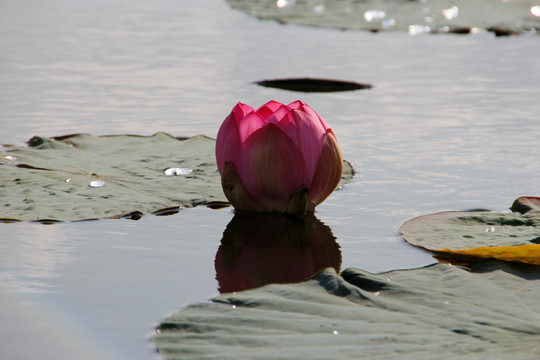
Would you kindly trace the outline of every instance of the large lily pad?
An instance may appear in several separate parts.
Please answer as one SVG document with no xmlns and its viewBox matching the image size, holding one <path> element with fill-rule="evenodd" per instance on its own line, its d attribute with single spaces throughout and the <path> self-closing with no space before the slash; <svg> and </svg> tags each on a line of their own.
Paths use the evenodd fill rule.
<svg viewBox="0 0 540 360">
<path fill-rule="evenodd" d="M 5 152 L 0 160 L 0 217 L 27 221 L 49 219 L 66 221 L 119 216 L 136 211 L 148 213 L 168 207 L 190 207 L 212 200 L 224 200 L 214 157 L 214 140 L 204 136 L 197 136 L 182 140 L 164 133 L 158 133 L 152 136 L 103 136 L 77 135 L 54 138 L 33 137 L 28 143 L 29 147 L 18 147 Z"/>
<path fill-rule="evenodd" d="M 434 359 L 480 359 L 495 358 L 538 359 L 540 355 L 540 269 L 495 262 L 479 264 L 470 271 L 443 263 L 420 269 L 373 274 L 357 269 L 347 269 L 339 277 L 332 268 L 303 283 L 271 285 L 256 289 L 217 296 L 209 303 L 190 305 L 161 323 L 153 340 L 162 356 L 167 359 Z"/>
<path fill-rule="evenodd" d="M 343 29 L 356 29 L 372 31 L 405 31 L 412 35 L 423 33 L 453 33 L 466 34 L 474 32 L 480 27 L 494 32 L 497 36 L 515 34 L 525 31 L 537 32 L 536 29 L 540 28 L 540 23 L 538 2 L 533 0 L 516 0 L 511 2 L 504 0 L 472 0 L 460 2 L 445 0 L 415 1 L 385 0 L 365 0 L 361 1 L 345 0 L 324 1 L 318 0 L 305 0 L 301 1 L 287 0 L 227 0 L 232 7 L 262 19 L 294 24 Z"/>
<path fill-rule="evenodd" d="M 491 258 L 508 261 L 517 261 L 536 265 L 540 265 L 540 212 L 537 205 L 539 198 L 531 197 L 523 197 L 516 200 L 512 208 L 523 213 L 509 213 L 486 211 L 461 212 L 457 211 L 444 212 L 422 216 L 409 220 L 402 225 L 400 231 L 407 242 L 435 252 L 442 257 L 468 262 L 477 259 Z"/>
<path fill-rule="evenodd" d="M 116 135 L 112 136 L 71 135 L 51 138 L 37 137 L 30 139 L 27 146 L 17 147 L 4 147 L 4 151 L 0 152 L 0 219 L 31 221 L 46 220 L 67 221 L 124 216 L 128 214 L 151 213 L 167 208 L 190 207 L 214 201 L 225 201 L 215 160 L 215 139 L 200 135 L 185 139 L 179 139 L 165 133 L 158 133 L 152 136 Z M 344 162 L 344 173 L 340 187 L 353 177 L 354 171 L 348 162 Z"/>
</svg>

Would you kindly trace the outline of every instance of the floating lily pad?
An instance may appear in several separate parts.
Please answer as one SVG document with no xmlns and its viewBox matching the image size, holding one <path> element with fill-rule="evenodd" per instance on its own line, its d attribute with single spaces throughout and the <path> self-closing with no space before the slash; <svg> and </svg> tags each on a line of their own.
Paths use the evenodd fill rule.
<svg viewBox="0 0 540 360">
<path fill-rule="evenodd" d="M 228 0 L 230 6 L 261 19 L 293 24 L 340 29 L 345 30 L 354 29 L 374 32 L 385 31 L 404 31 L 412 35 L 428 33 L 443 33 L 466 34 L 473 33 L 482 28 L 492 32 L 497 36 L 505 36 L 517 34 L 527 31 L 537 33 L 540 28 L 540 8 L 537 1 L 529 0 L 518 0 L 510 2 L 505 0 L 472 0 L 460 2 L 453 2 L 446 0 L 430 0 L 428 5 L 425 1 L 375 0 L 352 1 L 348 0 L 336 0 L 332 1 L 310 0 L 297 1 L 291 0 Z"/>
<path fill-rule="evenodd" d="M 28 146 L 16 147 L 5 147 L 6 151 L 0 152 L 0 219 L 28 221 L 71 221 L 89 219 L 122 217 L 130 214 L 135 219 L 146 213 L 172 214 L 182 207 L 191 207 L 205 203 L 221 204 L 225 201 L 215 160 L 215 139 L 200 135 L 185 139 L 179 139 L 165 133 L 158 133 L 152 136 L 116 135 L 111 136 L 71 135 L 51 138 L 35 137 L 28 141 Z M 353 177 L 353 169 L 346 161 L 341 186 Z"/>
<path fill-rule="evenodd" d="M 524 214 L 483 211 L 461 212 L 444 212 L 422 216 L 409 220 L 403 224 L 400 230 L 406 241 L 414 245 L 433 251 L 446 258 L 470 261 L 476 259 L 484 259 L 491 258 L 509 261 L 517 261 L 531 264 L 540 265 L 540 211 L 535 210 L 534 203 L 530 197 L 517 199 L 513 207 L 522 209 Z"/>
<path fill-rule="evenodd" d="M 53 138 L 34 137 L 28 143 L 29 147 L 18 147 L 2 154 L 0 161 L 0 218 L 26 221 L 50 219 L 65 221 L 121 216 L 133 212 L 150 213 L 167 207 L 190 207 L 213 200 L 224 200 L 214 158 L 214 140 L 204 136 L 197 136 L 187 139 L 179 139 L 164 133 L 158 133 L 152 136 L 103 136 L 77 135 Z M 177 174 L 167 169 L 179 169 Z"/>
<path fill-rule="evenodd" d="M 530 212 L 540 212 L 540 197 L 528 196 L 522 196 L 515 200 L 511 207 L 511 211 L 518 212 L 524 214 Z"/>
<path fill-rule="evenodd" d="M 370 89 L 373 85 L 354 82 L 328 79 L 302 78 L 292 78 L 288 79 L 284 79 L 262 80 L 255 83 L 264 87 L 269 87 L 293 91 L 304 92 L 332 92 L 349 91 L 363 89 Z"/>
<path fill-rule="evenodd" d="M 454 266 L 439 264 L 419 269 L 373 274 L 357 269 L 346 269 L 340 277 L 331 269 L 325 270 L 306 282 L 295 284 L 268 285 L 257 289 L 221 295 L 213 298 L 211 303 L 189 305 L 160 324 L 153 341 L 162 356 L 167 359 L 423 359 L 478 359 L 497 358 L 536 359 L 540 357 L 539 339 L 540 335 L 540 269 L 497 262 L 479 264 L 470 271 Z"/>
</svg>

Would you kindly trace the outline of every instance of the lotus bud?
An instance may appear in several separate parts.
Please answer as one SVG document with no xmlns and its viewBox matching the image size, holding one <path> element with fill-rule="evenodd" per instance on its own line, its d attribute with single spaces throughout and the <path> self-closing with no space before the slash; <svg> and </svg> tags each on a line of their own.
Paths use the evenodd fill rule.
<svg viewBox="0 0 540 360">
<path fill-rule="evenodd" d="M 296 214 L 311 212 L 335 190 L 341 178 L 343 167 L 341 152 L 333 131 L 321 117 L 305 103 L 297 101 L 287 105 L 271 100 L 256 110 L 246 104 L 238 103 L 224 121 L 219 130 L 216 141 L 216 158 L 224 193 L 236 210 L 252 212 L 274 212 Z"/>
</svg>

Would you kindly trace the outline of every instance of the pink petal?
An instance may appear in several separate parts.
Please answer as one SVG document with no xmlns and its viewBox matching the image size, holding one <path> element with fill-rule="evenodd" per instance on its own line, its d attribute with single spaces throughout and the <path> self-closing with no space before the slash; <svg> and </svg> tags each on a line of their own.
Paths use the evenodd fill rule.
<svg viewBox="0 0 540 360">
<path fill-rule="evenodd" d="M 307 113 L 309 117 L 313 118 L 314 119 L 318 119 L 325 131 L 329 129 L 330 129 L 330 127 L 326 121 L 318 114 L 311 108 L 306 104 L 302 102 L 297 101 L 301 103 L 299 110 L 301 110 Z"/>
<path fill-rule="evenodd" d="M 277 111 L 269 118 L 269 122 L 271 122 L 277 125 L 288 135 L 291 140 L 296 143 L 299 136 L 296 122 L 292 114 L 292 110 L 287 105 Z"/>
<path fill-rule="evenodd" d="M 248 114 L 242 119 L 238 123 L 238 131 L 240 138 L 241 143 L 244 143 L 251 135 L 253 133 L 263 127 L 266 123 L 265 119 L 255 111 Z"/>
<path fill-rule="evenodd" d="M 254 109 L 250 106 L 239 102 L 232 110 L 232 112 L 231 112 L 234 116 L 234 118 L 237 122 L 242 119 L 248 114 L 254 111 Z"/>
<path fill-rule="evenodd" d="M 218 169 L 221 173 L 224 161 L 229 161 L 237 155 L 235 155 L 240 149 L 241 145 L 241 141 L 238 129 L 238 122 L 242 119 L 249 113 L 253 112 L 253 108 L 247 105 L 240 103 L 238 103 L 224 121 L 219 129 L 216 140 L 216 146 L 215 150 Z"/>
<path fill-rule="evenodd" d="M 269 211 L 285 212 L 288 201 L 292 193 L 306 186 L 310 180 L 306 175 L 306 169 L 303 157 L 296 145 L 276 124 L 269 123 L 251 135 L 244 144 L 243 152 L 234 164 L 238 172 L 240 178 L 246 189 L 256 201 Z"/>
<path fill-rule="evenodd" d="M 338 145 L 337 140 L 332 130 L 330 128 L 326 134 L 323 144 L 323 149 L 319 159 L 311 186 L 308 190 L 308 211 L 314 211 L 314 208 L 328 197 L 336 188 L 341 178 L 343 169 L 343 162 L 341 152 Z"/>
<path fill-rule="evenodd" d="M 306 166 L 307 175 L 311 180 L 313 177 L 322 151 L 324 139 L 326 135 L 326 131 L 319 120 L 318 116 L 310 116 L 310 114 L 300 110 L 293 110 L 290 115 L 294 118 L 296 129 L 297 138 L 294 140 L 303 155 Z M 311 184 L 307 184 L 308 188 Z"/>
<path fill-rule="evenodd" d="M 262 118 L 266 120 L 279 109 L 287 106 L 279 102 L 272 100 L 271 100 L 256 110 L 256 111 Z"/>
<path fill-rule="evenodd" d="M 297 100 L 293 102 L 287 105 L 292 109 L 296 109 L 294 110 L 300 109 L 305 106 L 308 106 L 305 103 L 300 100 Z"/>
<path fill-rule="evenodd" d="M 287 105 L 281 104 L 281 106 L 275 109 L 273 113 L 266 119 L 266 122 L 269 123 L 271 122 L 276 124 L 280 124 L 282 121 L 292 109 Z"/>
</svg>

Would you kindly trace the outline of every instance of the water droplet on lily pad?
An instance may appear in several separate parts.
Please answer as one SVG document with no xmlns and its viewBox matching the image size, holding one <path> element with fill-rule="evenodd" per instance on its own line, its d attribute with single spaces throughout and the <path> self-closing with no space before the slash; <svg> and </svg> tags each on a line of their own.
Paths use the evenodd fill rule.
<svg viewBox="0 0 540 360">
<path fill-rule="evenodd" d="M 419 25 L 410 25 L 408 29 L 408 31 L 409 35 L 413 36 L 416 35 L 428 33 L 430 32 L 430 27 Z"/>
<path fill-rule="evenodd" d="M 186 176 L 191 174 L 192 172 L 192 170 L 188 168 L 168 168 L 164 170 L 164 174 L 168 176 L 177 176 L 181 175 Z"/>
<path fill-rule="evenodd" d="M 97 188 L 99 187 L 103 187 L 105 185 L 105 181 L 101 180 L 94 180 L 89 183 L 90 188 L 91 187 Z"/>
<path fill-rule="evenodd" d="M 369 22 L 378 21 L 382 20 L 386 15 L 384 11 L 380 10 L 369 10 L 364 13 L 364 19 Z"/>
<path fill-rule="evenodd" d="M 295 0 L 277 0 L 276 5 L 279 8 L 281 8 L 293 6 L 295 5 Z"/>
<path fill-rule="evenodd" d="M 453 7 L 446 9 L 442 11 L 442 15 L 444 16 L 446 20 L 451 20 L 456 18 L 459 14 L 459 9 L 457 6 L 453 6 Z"/>
<path fill-rule="evenodd" d="M 326 6 L 322 4 L 318 5 L 313 8 L 313 10 L 315 13 L 319 13 L 319 14 L 324 12 L 326 10 Z"/>
<path fill-rule="evenodd" d="M 381 26 L 384 28 L 390 28 L 395 26 L 396 24 L 396 20 L 394 19 L 385 19 L 381 21 Z"/>
</svg>

